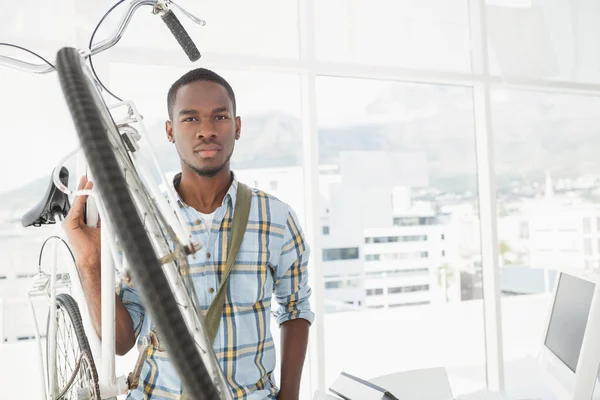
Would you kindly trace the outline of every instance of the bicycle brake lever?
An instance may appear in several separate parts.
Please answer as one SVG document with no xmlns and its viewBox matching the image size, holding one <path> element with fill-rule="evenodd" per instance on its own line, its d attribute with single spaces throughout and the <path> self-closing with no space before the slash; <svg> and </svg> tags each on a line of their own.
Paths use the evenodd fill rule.
<svg viewBox="0 0 600 400">
<path fill-rule="evenodd" d="M 190 19 L 194 22 L 202 26 L 206 26 L 206 21 L 199 18 L 195 16 L 171 0 L 168 0 L 167 3 L 173 5 L 180 11 Z"/>
</svg>

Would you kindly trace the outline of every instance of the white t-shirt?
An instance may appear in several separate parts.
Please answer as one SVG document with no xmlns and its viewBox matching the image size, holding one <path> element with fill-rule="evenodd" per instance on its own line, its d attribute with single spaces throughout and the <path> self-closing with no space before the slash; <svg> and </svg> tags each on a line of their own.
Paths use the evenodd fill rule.
<svg viewBox="0 0 600 400">
<path fill-rule="evenodd" d="M 215 212 L 214 212 L 210 214 L 206 214 L 199 212 L 198 213 L 201 218 L 205 228 L 208 231 L 210 231 L 212 226 L 212 222 L 214 217 Z"/>
</svg>

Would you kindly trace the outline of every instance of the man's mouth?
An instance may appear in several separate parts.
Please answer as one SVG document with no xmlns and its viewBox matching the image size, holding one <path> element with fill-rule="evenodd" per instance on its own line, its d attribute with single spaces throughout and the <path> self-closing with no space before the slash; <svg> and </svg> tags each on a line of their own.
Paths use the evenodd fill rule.
<svg viewBox="0 0 600 400">
<path fill-rule="evenodd" d="M 215 156 L 220 150 L 220 146 L 213 144 L 209 144 L 211 145 L 199 145 L 194 148 L 194 152 L 204 158 L 211 158 Z"/>
</svg>

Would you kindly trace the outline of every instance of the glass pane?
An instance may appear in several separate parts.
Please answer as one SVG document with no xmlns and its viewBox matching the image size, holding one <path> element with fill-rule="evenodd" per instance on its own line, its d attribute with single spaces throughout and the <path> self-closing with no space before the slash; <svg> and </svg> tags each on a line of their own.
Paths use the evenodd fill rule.
<svg viewBox="0 0 600 400">
<path fill-rule="evenodd" d="M 343 280 L 359 275 L 361 284 L 354 287 L 325 285 L 326 313 L 325 319 L 326 385 L 330 384 L 343 371 L 365 379 L 406 370 L 446 366 L 455 396 L 485 387 L 485 359 L 481 286 L 481 258 L 478 237 L 478 218 L 472 92 L 470 88 L 342 78 L 317 77 L 321 193 L 324 204 L 323 224 L 331 227 L 329 234 L 321 237 L 324 254 L 342 249 L 357 248 L 356 259 L 324 257 L 323 266 L 326 280 Z"/>
<path fill-rule="evenodd" d="M 0 131 L 6 133 L 0 136 L 0 202 L 3 206 L 0 216 L 0 221 L 11 223 L 7 231 L 20 230 L 20 216 L 30 207 L 39 202 L 49 183 L 49 176 L 61 158 L 77 147 L 77 140 L 70 114 L 67 108 L 56 74 L 39 75 L 4 68 L 0 76 L 0 86 L 6 95 L 0 97 Z"/>
<path fill-rule="evenodd" d="M 600 27 L 597 23 L 600 17 L 600 3 L 596 1 L 587 1 L 556 0 L 550 1 L 522 0 L 487 0 L 488 34 L 490 49 L 490 65 L 492 73 L 507 76 L 554 79 L 578 82 L 600 82 L 600 51 L 596 39 L 600 34 Z"/>
<path fill-rule="evenodd" d="M 422 69 L 460 71 L 470 71 L 470 32 L 467 0 L 330 0 L 315 2 L 315 16 L 318 59 L 323 61 L 348 62 L 361 64 L 390 65 Z"/>
<path fill-rule="evenodd" d="M 229 82 L 235 93 L 238 113 L 242 121 L 241 137 L 236 143 L 232 159 L 232 169 L 242 182 L 262 190 L 286 202 L 296 211 L 303 226 L 305 213 L 302 161 L 301 100 L 299 76 L 294 74 L 264 73 L 215 69 L 215 71 Z M 145 125 L 166 174 L 170 176 L 181 170 L 180 161 L 175 149 L 166 139 L 165 122 L 168 118 L 167 109 L 167 93 L 171 85 L 189 69 L 150 65 L 114 64 L 110 67 L 110 86 L 117 95 L 134 100 L 139 110 L 145 117 Z M 301 398 L 309 398 L 309 368 L 307 364 L 304 368 L 305 376 L 302 380 Z M 276 322 L 272 319 L 271 330 L 276 349 L 280 351 L 280 330 Z M 280 362 L 281 358 L 278 354 L 274 378 L 279 381 Z M 344 282 L 341 286 L 352 286 Z"/>
<path fill-rule="evenodd" d="M 175 9 L 175 13 L 194 41 L 202 54 L 228 54 L 286 58 L 299 58 L 298 13 L 297 0 L 286 1 L 270 0 L 245 1 L 241 0 L 203 1 L 183 0 L 177 3 L 194 15 L 206 21 L 206 26 L 200 27 Z M 121 43 L 125 45 L 135 47 L 180 50 L 177 42 L 160 19 L 147 11 L 137 13 Z M 182 61 L 186 56 L 182 51 Z"/>
<path fill-rule="evenodd" d="M 279 73 L 265 73 L 219 70 L 214 70 L 229 82 L 235 92 L 237 107 L 237 114 L 242 118 L 242 132 L 232 157 L 232 169 L 237 172 L 241 180 L 282 199 L 295 208 L 302 219 L 304 214 L 304 199 L 302 186 L 295 183 L 303 180 L 302 167 L 302 137 L 300 119 L 300 81 L 298 75 Z M 169 87 L 189 69 L 150 65 L 128 64 L 116 64 L 111 64 L 110 88 L 118 96 L 134 100 L 138 109 L 145 117 L 144 123 L 166 175 L 171 175 L 180 170 L 179 158 L 174 148 L 166 139 L 165 122 L 168 118 L 166 102 Z"/>
<path fill-rule="evenodd" d="M 598 233 L 594 225 L 600 212 L 596 195 L 598 162 L 595 143 L 600 121 L 600 98 L 596 97 L 513 90 L 497 88 L 492 91 L 492 103 L 499 216 L 498 221 L 501 259 L 504 265 L 501 271 L 501 280 L 506 384 L 512 398 L 541 397 L 545 384 L 532 374 L 532 368 L 541 349 L 556 282 L 558 270 L 590 271 L 597 269 L 600 256 L 594 249 L 598 240 Z M 528 227 L 526 236 L 519 233 L 523 224 Z"/>
<path fill-rule="evenodd" d="M 2 42 L 12 43 L 27 47 L 32 47 L 31 50 L 42 52 L 51 48 L 53 52 L 58 49 L 58 45 L 73 45 L 75 31 L 74 16 L 75 10 L 74 1 L 68 0 L 58 2 L 49 0 L 23 0 L 16 2 L 11 2 L 10 7 L 5 3 L 5 12 L 0 13 L 0 37 Z M 0 54 L 4 54 L 5 47 L 0 47 Z M 53 54 L 44 54 L 44 56 L 55 58 Z"/>
</svg>

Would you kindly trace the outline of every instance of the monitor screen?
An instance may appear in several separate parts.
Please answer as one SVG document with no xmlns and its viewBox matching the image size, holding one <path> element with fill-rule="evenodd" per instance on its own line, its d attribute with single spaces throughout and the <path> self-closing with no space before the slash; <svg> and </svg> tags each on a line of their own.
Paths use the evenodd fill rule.
<svg viewBox="0 0 600 400">
<path fill-rule="evenodd" d="M 566 274 L 561 272 L 557 288 L 544 345 L 575 373 L 585 332 L 593 295 L 595 283 Z"/>
</svg>

